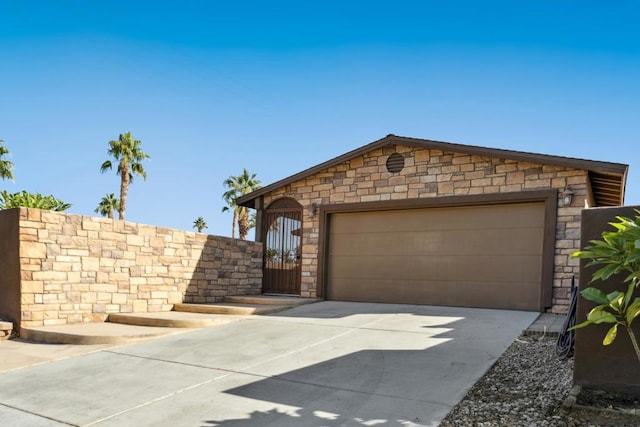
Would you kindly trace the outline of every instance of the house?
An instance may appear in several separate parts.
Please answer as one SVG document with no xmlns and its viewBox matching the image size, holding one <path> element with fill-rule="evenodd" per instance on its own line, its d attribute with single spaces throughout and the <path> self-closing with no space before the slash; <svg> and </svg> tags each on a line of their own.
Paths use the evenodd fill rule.
<svg viewBox="0 0 640 427">
<path fill-rule="evenodd" d="M 264 243 L 263 293 L 289 294 L 333 300 L 444 305 L 538 311 L 566 312 L 568 306 L 572 276 L 579 274 L 579 261 L 570 257 L 580 244 L 580 214 L 584 207 L 619 206 L 623 204 L 628 165 L 466 145 L 389 135 L 381 139 L 262 188 L 238 199 L 238 205 L 257 209 L 256 240 Z"/>
</svg>

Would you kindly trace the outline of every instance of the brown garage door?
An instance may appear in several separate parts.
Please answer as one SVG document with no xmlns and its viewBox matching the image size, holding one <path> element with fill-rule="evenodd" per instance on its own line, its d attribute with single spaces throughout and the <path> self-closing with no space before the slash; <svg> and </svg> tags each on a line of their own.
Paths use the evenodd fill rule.
<svg viewBox="0 0 640 427">
<path fill-rule="evenodd" d="M 330 221 L 327 280 L 327 298 L 333 300 L 425 304 L 527 310 L 540 310 L 544 217 L 544 203 L 519 203 L 514 204 L 399 210 L 331 214 Z"/>
</svg>

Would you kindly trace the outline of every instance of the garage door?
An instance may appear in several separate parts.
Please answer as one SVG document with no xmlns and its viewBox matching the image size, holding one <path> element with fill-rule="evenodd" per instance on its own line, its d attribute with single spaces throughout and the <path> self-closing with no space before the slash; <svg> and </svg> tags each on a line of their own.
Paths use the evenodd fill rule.
<svg viewBox="0 0 640 427">
<path fill-rule="evenodd" d="M 331 214 L 329 220 L 330 225 L 328 251 L 327 284 L 327 298 L 333 300 L 442 305 L 539 311 L 540 307 L 544 217 L 544 203 L 519 203 L 515 204 L 396 210 Z"/>
</svg>

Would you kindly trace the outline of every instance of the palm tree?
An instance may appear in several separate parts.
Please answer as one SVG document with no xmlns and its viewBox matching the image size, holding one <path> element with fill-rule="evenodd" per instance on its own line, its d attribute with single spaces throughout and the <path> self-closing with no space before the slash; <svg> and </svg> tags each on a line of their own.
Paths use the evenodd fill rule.
<svg viewBox="0 0 640 427">
<path fill-rule="evenodd" d="M 232 227 L 232 233 L 231 237 L 233 238 L 235 237 L 235 233 L 238 215 L 238 208 L 235 202 L 235 199 L 232 199 L 233 195 L 232 191 L 230 189 L 223 194 L 223 198 L 228 205 L 222 208 L 222 213 L 227 212 L 232 209 L 233 210 Z"/>
<path fill-rule="evenodd" d="M 11 180 L 15 179 L 12 173 L 13 163 L 8 160 L 1 158 L 10 153 L 8 149 L 4 146 L 3 140 L 0 140 L 0 179 L 4 180 L 8 179 Z"/>
<path fill-rule="evenodd" d="M 117 174 L 121 177 L 119 213 L 119 219 L 124 221 L 126 206 L 126 202 L 129 184 L 133 182 L 133 175 L 139 175 L 146 181 L 146 173 L 141 163 L 144 159 L 148 159 L 151 157 L 141 150 L 141 141 L 133 139 L 130 131 L 124 134 L 120 134 L 118 140 L 109 141 L 110 148 L 107 152 L 118 162 L 117 169 Z M 113 167 L 111 160 L 106 160 L 101 167 L 101 172 L 105 172 Z"/>
<path fill-rule="evenodd" d="M 233 209 L 232 236 L 233 239 L 235 236 L 236 223 L 237 224 L 240 239 L 246 240 L 250 226 L 250 219 L 247 207 L 238 206 L 236 202 L 238 198 L 260 188 L 260 180 L 256 179 L 256 174 L 250 174 L 245 167 L 243 173 L 238 176 L 231 176 L 224 181 L 223 185 L 228 190 L 224 192 L 222 197 L 228 205 L 221 210 L 225 212 Z"/>
<path fill-rule="evenodd" d="M 199 233 L 202 232 L 203 229 L 208 228 L 204 219 L 202 216 L 200 216 L 194 221 L 193 226 L 193 228 L 197 229 Z"/>
<path fill-rule="evenodd" d="M 105 195 L 101 200 L 94 212 L 99 213 L 100 215 L 108 217 L 109 219 L 113 219 L 114 215 L 114 210 L 119 210 L 119 200 L 115 197 L 114 193 L 110 193 Z"/>
</svg>

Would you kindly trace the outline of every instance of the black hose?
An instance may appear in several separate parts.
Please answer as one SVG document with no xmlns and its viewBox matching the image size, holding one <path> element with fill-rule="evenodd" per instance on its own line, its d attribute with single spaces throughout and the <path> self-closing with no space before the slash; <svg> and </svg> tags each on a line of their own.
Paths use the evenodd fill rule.
<svg viewBox="0 0 640 427">
<path fill-rule="evenodd" d="M 571 283 L 571 296 L 569 309 L 562 328 L 557 340 L 555 350 L 557 356 L 561 359 L 566 359 L 572 357 L 574 348 L 575 332 L 574 330 L 569 331 L 568 329 L 576 325 L 576 314 L 578 294 L 577 286 L 575 286 L 575 276 L 573 276 Z"/>
</svg>

